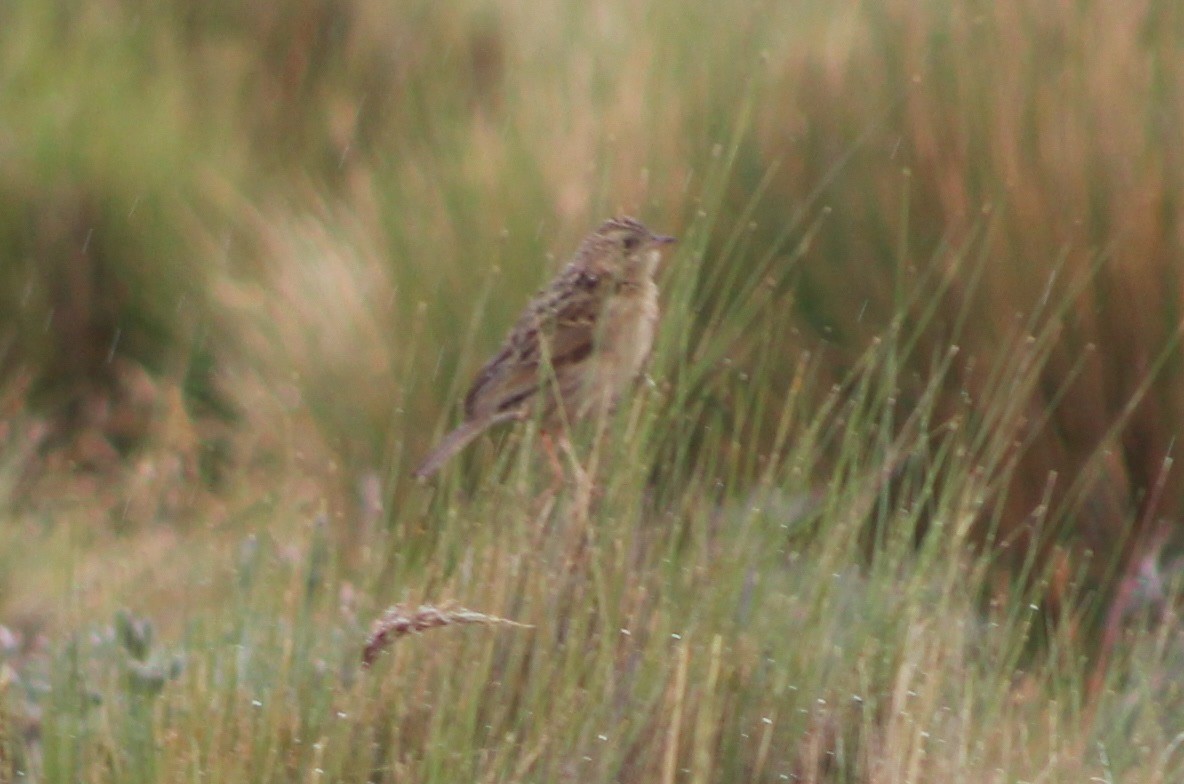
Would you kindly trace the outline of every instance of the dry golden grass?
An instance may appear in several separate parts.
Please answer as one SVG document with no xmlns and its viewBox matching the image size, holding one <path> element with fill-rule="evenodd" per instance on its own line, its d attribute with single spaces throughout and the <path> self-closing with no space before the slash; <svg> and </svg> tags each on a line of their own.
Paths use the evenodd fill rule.
<svg viewBox="0 0 1184 784">
<path fill-rule="evenodd" d="M 1171 85 L 1179 80 L 1180 9 L 1154 2 L 1091 7 L 1053 2 L 980 4 L 896 3 L 834 16 L 816 46 L 797 46 L 777 60 L 776 94 L 787 97 L 782 107 L 756 116 L 762 157 L 781 162 L 765 212 L 816 196 L 832 209 L 803 267 L 812 294 L 825 304 L 811 319 L 847 344 L 877 330 L 897 312 L 902 297 L 933 262 L 952 278 L 925 331 L 918 357 L 938 354 L 956 340 L 965 359 L 952 394 L 982 399 L 1000 351 L 1042 311 L 1060 330 L 1028 402 L 1033 422 L 1047 422 L 1028 442 L 1006 503 L 1004 526 L 1014 532 L 1043 500 L 1054 472 L 1049 501 L 1061 513 L 1079 552 L 1093 551 L 1095 577 L 1114 567 L 1112 552 L 1130 553 L 1155 519 L 1177 517 L 1178 473 L 1168 472 L 1164 493 L 1153 493 L 1181 422 L 1175 365 L 1180 336 L 1179 184 L 1172 159 L 1184 124 L 1184 103 Z M 981 258 L 982 272 L 969 280 L 959 255 Z"/>
</svg>

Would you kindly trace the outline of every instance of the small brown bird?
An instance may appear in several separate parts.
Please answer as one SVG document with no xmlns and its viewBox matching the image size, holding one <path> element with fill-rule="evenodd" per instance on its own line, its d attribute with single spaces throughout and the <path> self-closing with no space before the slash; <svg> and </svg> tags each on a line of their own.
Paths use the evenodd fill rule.
<svg viewBox="0 0 1184 784">
<path fill-rule="evenodd" d="M 593 414 L 605 416 L 639 375 L 652 348 L 658 317 L 658 290 L 654 279 L 663 246 L 675 242 L 673 237 L 656 235 L 631 217 L 609 219 L 582 241 L 575 255 L 554 280 L 534 298 L 514 325 L 502 346 L 478 374 L 464 400 L 464 422 L 442 439 L 413 474 L 418 480 L 429 477 L 484 430 L 501 422 L 538 416 L 545 437 Z"/>
</svg>

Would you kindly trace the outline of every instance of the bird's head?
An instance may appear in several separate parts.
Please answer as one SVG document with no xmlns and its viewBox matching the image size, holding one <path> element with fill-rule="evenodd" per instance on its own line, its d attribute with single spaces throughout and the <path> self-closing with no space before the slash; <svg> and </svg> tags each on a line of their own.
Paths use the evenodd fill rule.
<svg viewBox="0 0 1184 784">
<path fill-rule="evenodd" d="M 624 281 L 639 282 L 645 278 L 653 276 L 661 259 L 662 248 L 675 242 L 675 237 L 654 234 L 638 221 L 629 217 L 616 217 L 606 221 L 587 238 L 578 254 L 586 259 L 594 260 L 595 265 Z"/>
</svg>

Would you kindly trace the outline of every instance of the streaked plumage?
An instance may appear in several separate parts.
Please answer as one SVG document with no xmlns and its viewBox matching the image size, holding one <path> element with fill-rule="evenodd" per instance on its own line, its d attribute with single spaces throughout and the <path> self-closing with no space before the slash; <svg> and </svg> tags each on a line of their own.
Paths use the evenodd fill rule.
<svg viewBox="0 0 1184 784">
<path fill-rule="evenodd" d="M 621 217 L 608 220 L 584 240 L 570 262 L 523 312 L 498 351 L 478 373 L 464 401 L 465 422 L 444 437 L 415 473 L 416 478 L 426 478 L 486 429 L 502 421 L 538 416 L 545 431 L 554 431 L 594 413 L 606 413 L 639 375 L 652 347 L 658 316 L 658 292 L 654 277 L 663 247 L 674 238 L 655 235 L 633 218 Z"/>
</svg>

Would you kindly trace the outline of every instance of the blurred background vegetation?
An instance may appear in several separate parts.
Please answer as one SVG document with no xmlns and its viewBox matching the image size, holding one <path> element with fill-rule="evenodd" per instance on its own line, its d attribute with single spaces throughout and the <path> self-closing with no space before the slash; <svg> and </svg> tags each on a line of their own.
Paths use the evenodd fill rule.
<svg viewBox="0 0 1184 784">
<path fill-rule="evenodd" d="M 888 445 L 883 505 L 943 480 L 952 451 L 991 475 L 973 542 L 1009 547 L 1001 579 L 1032 578 L 1053 606 L 1082 591 L 1121 592 L 1122 576 L 1153 569 L 1176 551 L 1184 488 L 1171 460 L 1184 415 L 1180 351 L 1184 190 L 1184 11 L 1178 3 L 945 0 L 534 3 L 300 0 L 273 3 L 13 0 L 0 7 L 0 500 L 0 621 L 33 638 L 155 586 L 148 610 L 177 625 L 222 590 L 213 575 L 247 531 L 302 538 L 320 518 L 342 563 L 366 564 L 382 532 L 432 531 L 455 517 L 459 496 L 431 500 L 407 480 L 408 468 L 452 417 L 463 385 L 533 291 L 593 224 L 622 211 L 685 240 L 663 280 L 672 313 L 655 372 L 660 432 L 640 471 L 660 500 L 707 479 L 724 479 L 712 502 L 749 497 L 793 450 L 781 402 L 802 392 L 802 410 L 827 410 L 880 344 L 875 442 Z M 848 463 L 851 446 L 835 435 L 809 455 L 804 485 L 820 493 Z"/>
</svg>

